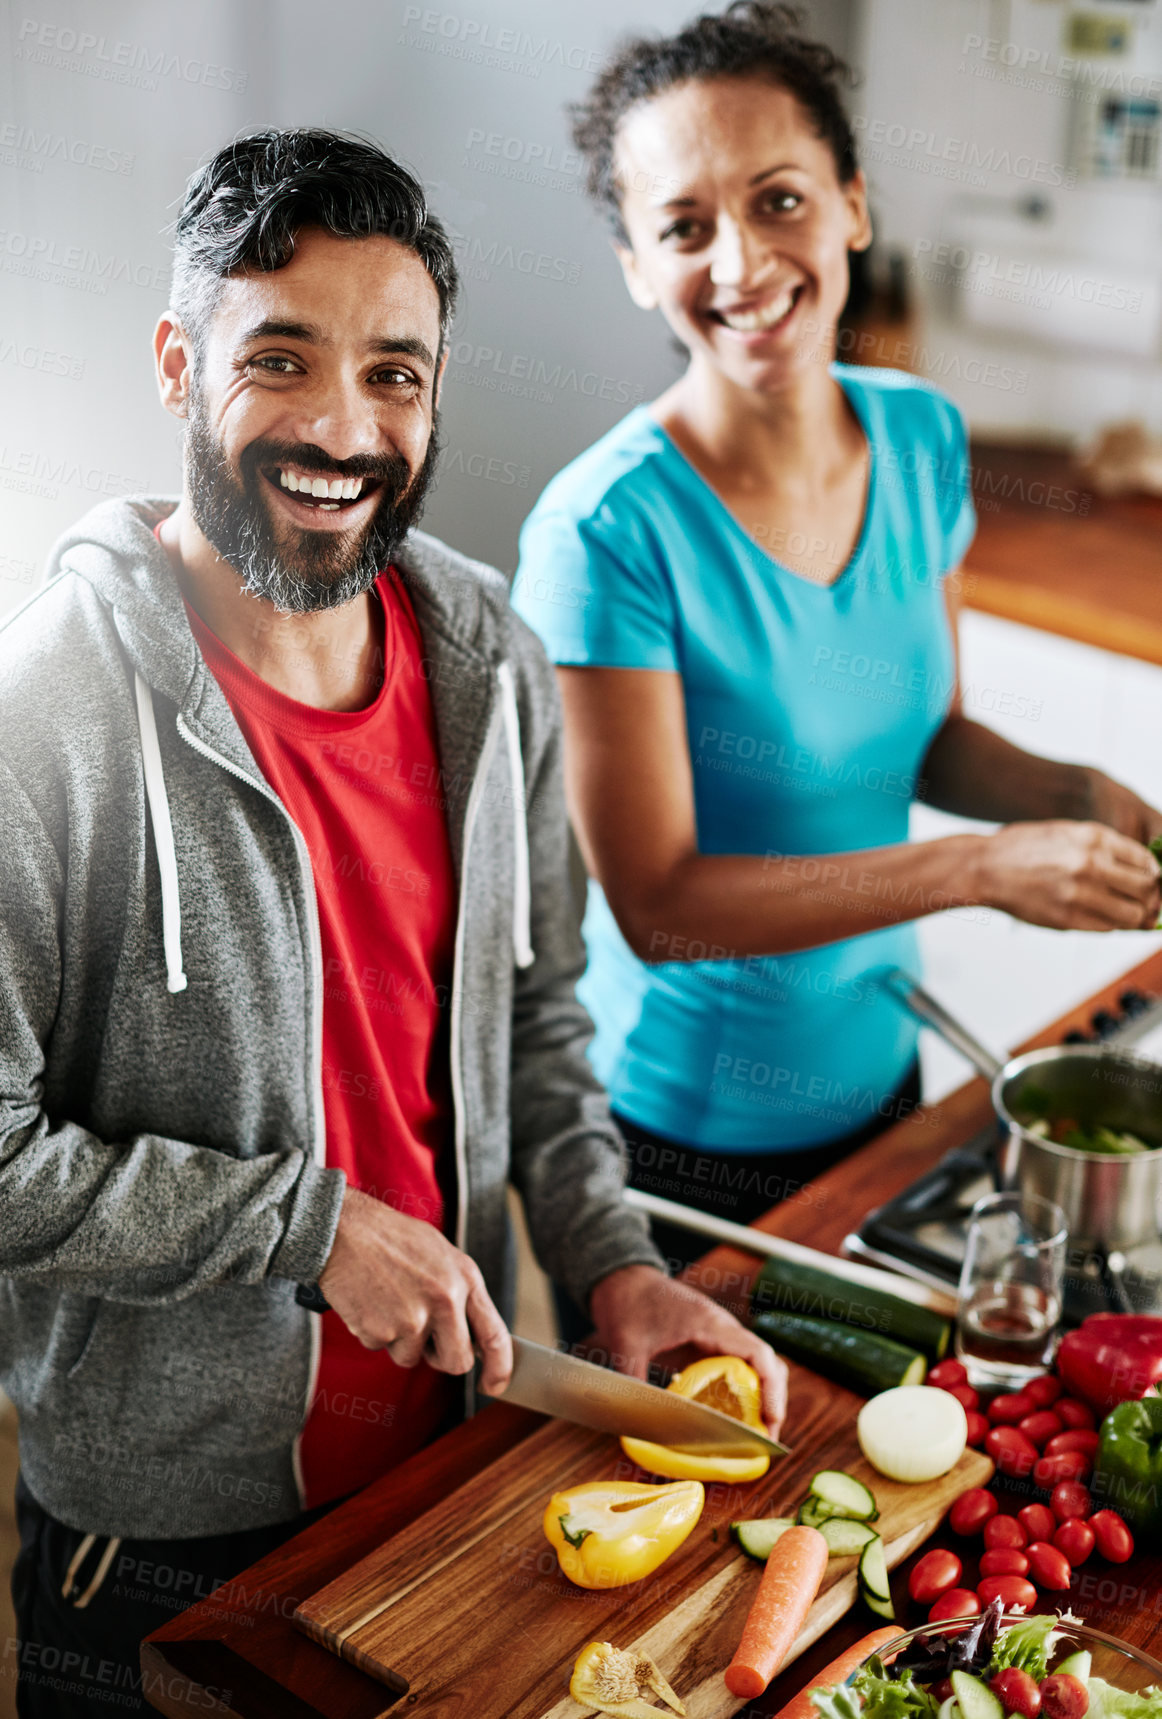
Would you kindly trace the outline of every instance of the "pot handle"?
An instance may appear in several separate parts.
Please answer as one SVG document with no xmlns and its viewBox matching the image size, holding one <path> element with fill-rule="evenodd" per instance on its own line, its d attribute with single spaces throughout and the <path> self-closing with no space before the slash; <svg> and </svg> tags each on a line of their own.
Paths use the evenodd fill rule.
<svg viewBox="0 0 1162 1719">
<path fill-rule="evenodd" d="M 904 969 L 892 968 L 876 974 L 877 982 L 893 999 L 934 1030 L 947 1042 L 956 1049 L 991 1083 L 1002 1071 L 1004 1064 L 959 1023 Z"/>
</svg>

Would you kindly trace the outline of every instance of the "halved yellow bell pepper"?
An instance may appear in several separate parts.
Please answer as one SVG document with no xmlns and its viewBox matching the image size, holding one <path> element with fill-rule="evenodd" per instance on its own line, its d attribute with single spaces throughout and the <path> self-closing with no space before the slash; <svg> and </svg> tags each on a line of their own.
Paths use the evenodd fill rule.
<svg viewBox="0 0 1162 1719">
<path fill-rule="evenodd" d="M 590 1589 L 612 1588 L 634 1582 L 652 1573 L 679 1547 L 698 1522 L 704 1503 L 704 1488 L 697 1481 L 657 1486 L 634 1482 L 602 1481 L 581 1484 L 552 1495 L 543 1517 L 543 1531 L 556 1552 L 561 1571 L 576 1585 Z"/>
<path fill-rule="evenodd" d="M 761 1417 L 761 1383 L 755 1371 L 739 1357 L 721 1356 L 700 1359 L 676 1374 L 667 1388 L 672 1392 L 702 1402 L 761 1432 L 766 1430 Z M 748 1457 L 684 1452 L 625 1436 L 620 1441 L 627 1456 L 646 1472 L 671 1478 L 705 1481 L 744 1482 L 765 1476 L 770 1464 L 770 1454 L 760 1452 Z"/>
<path fill-rule="evenodd" d="M 607 1642 L 593 1641 L 582 1649 L 575 1663 L 568 1691 L 578 1703 L 619 1719 L 669 1719 L 659 1707 L 640 1698 L 647 1689 L 655 1694 L 683 1719 L 687 1710 L 652 1658 L 641 1649 L 619 1650 Z"/>
</svg>

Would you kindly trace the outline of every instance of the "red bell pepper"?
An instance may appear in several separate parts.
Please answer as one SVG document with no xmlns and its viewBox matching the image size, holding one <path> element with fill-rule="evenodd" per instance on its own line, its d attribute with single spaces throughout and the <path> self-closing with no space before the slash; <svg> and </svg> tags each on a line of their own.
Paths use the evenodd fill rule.
<svg viewBox="0 0 1162 1719">
<path fill-rule="evenodd" d="M 1079 1328 L 1064 1335 L 1057 1353 L 1056 1370 L 1070 1391 L 1103 1414 L 1122 1402 L 1139 1399 L 1162 1378 L 1162 1317 L 1152 1315 L 1100 1313 L 1087 1317 Z"/>
</svg>

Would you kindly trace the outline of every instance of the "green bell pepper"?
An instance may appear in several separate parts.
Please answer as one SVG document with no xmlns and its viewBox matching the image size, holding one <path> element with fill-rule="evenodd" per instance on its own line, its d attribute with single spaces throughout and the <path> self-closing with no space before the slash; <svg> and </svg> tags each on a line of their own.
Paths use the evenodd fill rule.
<svg viewBox="0 0 1162 1719">
<path fill-rule="evenodd" d="M 1140 1400 L 1125 1401 L 1110 1411 L 1102 1423 L 1092 1489 L 1099 1507 L 1108 1507 L 1121 1514 L 1145 1543 L 1155 1546 L 1162 1545 L 1162 1396 L 1156 1388 Z"/>
</svg>

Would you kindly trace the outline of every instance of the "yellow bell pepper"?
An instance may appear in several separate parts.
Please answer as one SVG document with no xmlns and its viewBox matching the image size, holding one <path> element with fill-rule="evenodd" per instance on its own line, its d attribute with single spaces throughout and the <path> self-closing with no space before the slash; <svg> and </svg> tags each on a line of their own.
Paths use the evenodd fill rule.
<svg viewBox="0 0 1162 1719">
<path fill-rule="evenodd" d="M 667 1388 L 680 1395 L 700 1401 L 757 1430 L 766 1432 L 761 1416 L 761 1384 L 755 1371 L 741 1358 L 730 1356 L 702 1358 L 676 1374 Z M 754 1480 L 766 1475 L 770 1462 L 769 1454 L 761 1451 L 751 1456 L 685 1452 L 625 1436 L 620 1441 L 625 1454 L 646 1472 L 675 1479 L 690 1479 L 702 1481 L 743 1482 Z"/>
<path fill-rule="evenodd" d="M 601 1481 L 581 1484 L 554 1494 L 546 1507 L 542 1526 L 566 1578 L 586 1589 L 612 1588 L 634 1582 L 652 1573 L 681 1545 L 699 1520 L 704 1502 L 704 1489 L 697 1481 L 657 1486 L 633 1482 Z"/>
<path fill-rule="evenodd" d="M 659 1707 L 640 1698 L 647 1689 L 654 1693 L 684 1719 L 686 1709 L 651 1657 L 639 1649 L 620 1651 L 607 1642 L 592 1641 L 577 1656 L 569 1688 L 570 1695 L 581 1704 L 619 1719 L 668 1719 Z"/>
</svg>

